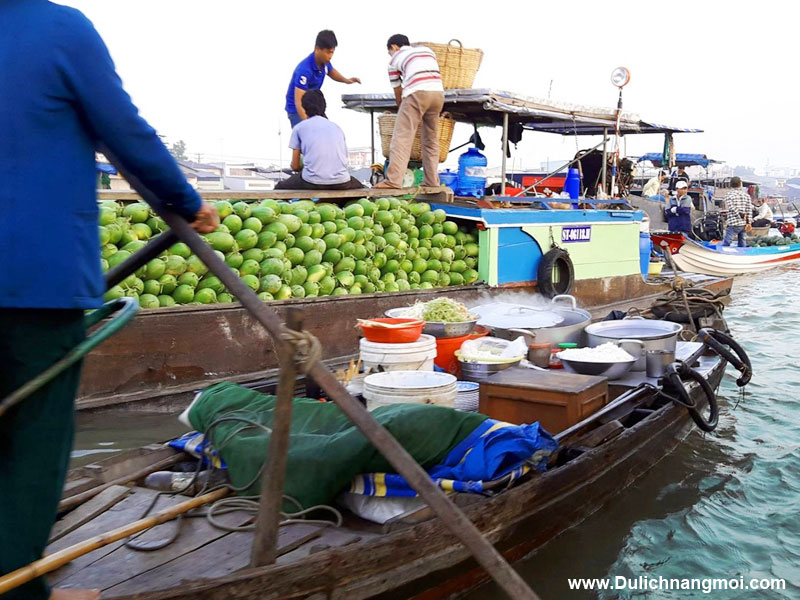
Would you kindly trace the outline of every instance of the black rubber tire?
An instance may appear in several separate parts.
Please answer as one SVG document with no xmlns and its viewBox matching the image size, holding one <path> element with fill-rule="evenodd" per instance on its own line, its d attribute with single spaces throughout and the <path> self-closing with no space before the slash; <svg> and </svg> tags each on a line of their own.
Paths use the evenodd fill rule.
<svg viewBox="0 0 800 600">
<path fill-rule="evenodd" d="M 537 270 L 537 282 L 540 293 L 548 298 L 552 298 L 558 295 L 571 293 L 574 283 L 574 266 L 569 255 L 565 250 L 558 248 L 553 248 L 542 257 Z M 558 273 L 558 281 L 554 283 L 553 276 Z"/>
</svg>

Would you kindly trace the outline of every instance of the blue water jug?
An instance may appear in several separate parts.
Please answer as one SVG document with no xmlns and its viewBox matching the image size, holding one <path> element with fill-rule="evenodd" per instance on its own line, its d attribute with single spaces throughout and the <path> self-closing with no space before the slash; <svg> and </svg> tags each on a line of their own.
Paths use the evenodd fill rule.
<svg viewBox="0 0 800 600">
<path fill-rule="evenodd" d="M 579 172 L 577 168 L 569 168 L 568 171 L 564 186 L 564 191 L 566 191 L 571 199 L 578 199 L 580 194 L 580 189 L 581 185 Z"/>
<path fill-rule="evenodd" d="M 456 194 L 460 196 L 472 196 L 480 198 L 485 195 L 487 158 L 473 147 L 459 157 L 459 167 Z"/>
<path fill-rule="evenodd" d="M 639 250 L 640 252 L 640 267 L 641 273 L 644 278 L 647 278 L 649 270 L 649 264 L 652 248 L 652 244 L 650 234 L 645 232 L 640 232 Z"/>
<path fill-rule="evenodd" d="M 439 173 L 439 178 L 440 184 L 449 187 L 454 190 L 456 189 L 458 180 L 458 174 L 447 169 L 446 171 Z"/>
</svg>

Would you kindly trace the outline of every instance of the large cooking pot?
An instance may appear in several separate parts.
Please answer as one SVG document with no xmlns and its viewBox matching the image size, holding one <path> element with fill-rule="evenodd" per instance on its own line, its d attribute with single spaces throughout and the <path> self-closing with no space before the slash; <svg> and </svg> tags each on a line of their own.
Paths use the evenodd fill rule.
<svg viewBox="0 0 800 600">
<path fill-rule="evenodd" d="M 683 328 L 682 324 L 666 321 L 645 319 L 641 317 L 626 317 L 625 319 L 599 322 L 588 325 L 585 329 L 587 345 L 593 347 L 609 342 L 618 342 L 624 339 L 633 339 L 642 341 L 644 346 L 637 355 L 626 347 L 626 350 L 638 357 L 631 371 L 644 371 L 646 367 L 646 351 L 651 350 L 662 350 L 675 351 L 678 337 Z"/>
<path fill-rule="evenodd" d="M 477 323 L 491 328 L 494 336 L 504 339 L 512 340 L 523 335 L 527 344 L 538 343 L 549 343 L 555 346 L 560 343 L 573 342 L 578 343 L 582 341 L 584 327 L 590 322 L 591 316 L 589 312 L 577 307 L 576 299 L 570 295 L 557 295 L 551 301 L 550 305 L 545 308 L 520 306 L 519 321 L 522 325 L 528 316 L 535 317 L 536 321 L 553 324 L 536 327 L 508 327 L 508 314 L 503 320 L 497 319 L 492 325 L 493 315 L 479 319 Z M 561 305 L 562 300 L 569 300 L 569 307 Z M 471 310 L 479 315 L 481 306 Z"/>
</svg>

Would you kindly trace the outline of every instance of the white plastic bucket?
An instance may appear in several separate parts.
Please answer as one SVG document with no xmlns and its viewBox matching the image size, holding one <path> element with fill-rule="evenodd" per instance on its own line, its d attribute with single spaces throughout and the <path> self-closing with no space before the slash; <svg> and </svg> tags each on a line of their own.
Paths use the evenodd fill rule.
<svg viewBox="0 0 800 600">
<path fill-rule="evenodd" d="M 431 404 L 442 406 L 454 407 L 457 391 L 457 379 L 450 374 L 424 371 L 392 371 L 370 375 L 365 378 L 363 395 L 367 402 L 367 408 L 371 410 L 384 405 L 402 403 Z"/>
<path fill-rule="evenodd" d="M 360 344 L 360 357 L 364 368 L 371 367 L 372 371 L 434 371 L 434 360 L 437 354 L 436 339 L 432 336 L 424 334 L 417 341 L 409 343 L 381 343 L 371 342 L 362 337 Z"/>
</svg>

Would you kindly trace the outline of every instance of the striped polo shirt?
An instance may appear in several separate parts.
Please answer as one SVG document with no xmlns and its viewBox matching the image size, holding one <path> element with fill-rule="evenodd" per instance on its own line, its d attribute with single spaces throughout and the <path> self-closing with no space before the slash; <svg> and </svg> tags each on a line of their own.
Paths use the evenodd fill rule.
<svg viewBox="0 0 800 600">
<path fill-rule="evenodd" d="M 438 63 L 435 55 L 432 50 L 424 46 L 402 46 L 392 57 L 388 66 L 389 77 L 393 88 L 403 85 L 402 97 L 405 98 L 417 91 L 444 91 Z"/>
</svg>

